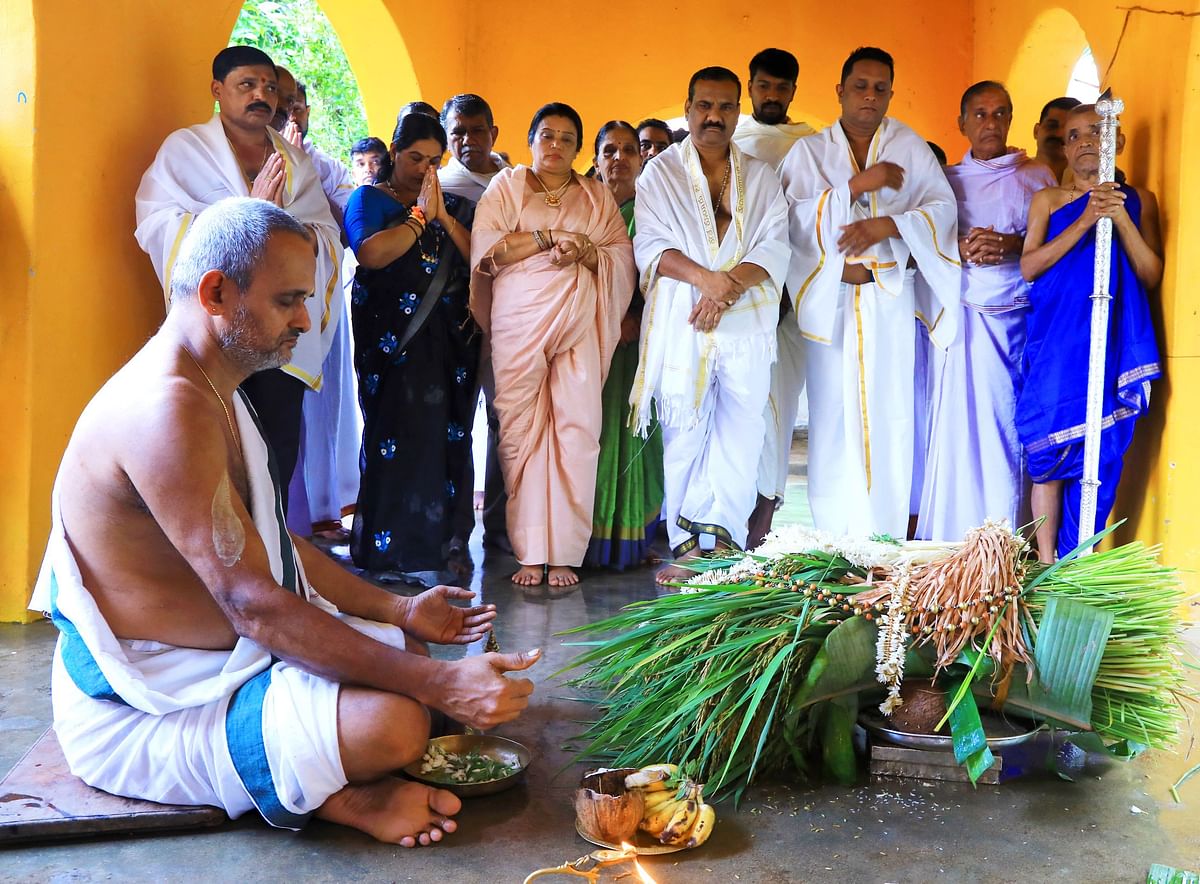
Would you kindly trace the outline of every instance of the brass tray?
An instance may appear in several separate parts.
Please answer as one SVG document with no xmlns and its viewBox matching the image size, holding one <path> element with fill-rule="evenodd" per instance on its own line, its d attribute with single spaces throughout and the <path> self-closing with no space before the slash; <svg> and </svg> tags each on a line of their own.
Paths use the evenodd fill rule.
<svg viewBox="0 0 1200 884">
<path fill-rule="evenodd" d="M 631 843 L 638 855 L 657 855 L 673 853 L 688 849 L 683 845 L 665 845 L 639 829 L 634 835 Z M 622 850 L 621 844 L 609 842 L 593 838 L 584 833 L 577 822 L 576 829 L 578 834 L 586 841 L 594 845 L 618 851 Z"/>
<path fill-rule="evenodd" d="M 950 734 L 927 734 L 906 732 L 890 726 L 890 722 L 878 715 L 861 714 L 858 721 L 868 732 L 901 747 L 953 751 L 953 740 Z M 985 716 L 985 734 L 989 734 L 998 722 L 1008 733 L 987 736 L 987 745 L 993 749 L 1016 745 L 1026 742 L 1042 730 L 1042 726 L 1023 719 L 1002 719 L 998 716 Z"/>
<path fill-rule="evenodd" d="M 403 772 L 412 779 L 431 786 L 447 790 L 460 797 L 477 797 L 499 793 L 516 785 L 522 778 L 532 759 L 532 752 L 520 742 L 485 734 L 463 734 L 439 737 L 429 740 L 429 747 L 436 745 L 447 752 L 458 754 L 477 751 L 481 754 L 506 763 L 518 762 L 519 770 L 498 779 L 476 783 L 455 783 L 437 779 L 421 773 L 422 761 L 417 761 L 403 768 Z"/>
</svg>

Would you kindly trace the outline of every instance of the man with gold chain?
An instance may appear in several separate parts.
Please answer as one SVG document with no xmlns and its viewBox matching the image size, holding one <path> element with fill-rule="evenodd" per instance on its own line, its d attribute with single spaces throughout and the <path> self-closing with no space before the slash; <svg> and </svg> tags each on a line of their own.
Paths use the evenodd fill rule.
<svg viewBox="0 0 1200 884">
<path fill-rule="evenodd" d="M 304 390 L 320 390 L 324 382 L 322 368 L 344 309 L 340 273 L 342 251 L 340 235 L 314 167 L 302 150 L 295 147 L 270 127 L 279 100 L 276 67 L 264 52 L 248 45 L 225 48 L 213 58 L 211 92 L 220 109 L 209 121 L 173 132 L 167 137 L 141 182 L 136 197 L 137 241 L 149 255 L 165 292 L 169 292 L 172 268 L 181 244 L 195 216 L 208 205 L 228 196 L 249 196 L 268 200 L 289 211 L 311 230 L 317 260 L 314 287 L 317 294 L 308 304 L 312 328 L 299 338 L 292 361 L 283 367 L 249 376 L 242 387 L 255 406 L 275 454 L 285 497 L 299 451 Z"/>
<path fill-rule="evenodd" d="M 632 425 L 644 431 L 655 414 L 664 431 L 664 515 L 674 556 L 684 560 L 715 544 L 741 549 L 745 544 L 748 519 L 755 504 L 757 467 L 764 431 L 763 415 L 770 386 L 770 367 L 775 358 L 779 302 L 788 264 L 787 211 L 779 182 L 770 166 L 745 154 L 731 142 L 739 111 L 741 83 L 731 70 L 709 66 L 692 75 L 685 109 L 690 135 L 649 162 L 637 182 L 635 255 L 645 297 L 638 369 L 630 396 Z M 675 564 L 659 571 L 658 582 L 681 580 L 691 572 Z"/>
<path fill-rule="evenodd" d="M 887 114 L 895 69 L 890 55 L 877 47 L 855 49 L 844 64 L 837 93 L 841 107 L 840 119 L 820 134 L 800 139 L 782 162 L 781 177 L 788 200 L 792 257 L 787 283 L 795 301 L 800 332 L 804 336 L 810 412 L 809 499 L 816 527 L 837 534 L 888 534 L 902 539 L 907 532 L 914 451 L 914 313 L 925 320 L 935 344 L 943 347 L 955 337 L 961 269 L 956 255 L 957 213 L 953 192 L 924 139 Z M 926 284 L 917 289 L 913 283 L 918 268 Z"/>
</svg>

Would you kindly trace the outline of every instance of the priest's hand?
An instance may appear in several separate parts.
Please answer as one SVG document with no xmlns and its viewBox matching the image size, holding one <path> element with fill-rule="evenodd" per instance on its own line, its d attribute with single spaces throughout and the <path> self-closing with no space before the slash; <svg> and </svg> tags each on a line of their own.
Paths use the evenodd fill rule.
<svg viewBox="0 0 1200 884">
<path fill-rule="evenodd" d="M 856 199 L 863 194 L 874 192 L 887 187 L 898 191 L 902 187 L 905 175 L 905 170 L 897 164 L 885 161 L 876 164 L 858 173 L 851 178 L 849 184 L 852 199 Z"/>
<path fill-rule="evenodd" d="M 475 593 L 468 589 L 446 586 L 438 586 L 415 597 L 402 599 L 396 622 L 405 632 L 422 641 L 438 644 L 468 644 L 486 636 L 496 615 L 495 605 L 478 605 L 470 607 L 463 607 L 453 604 L 451 600 L 467 600 L 475 598 Z"/>
<path fill-rule="evenodd" d="M 437 683 L 431 686 L 431 705 L 450 715 L 453 719 L 476 729 L 487 730 L 517 718 L 528 705 L 534 689 L 532 681 L 526 678 L 507 678 L 505 673 L 525 670 L 541 659 L 541 651 L 536 649 L 520 653 L 488 653 L 469 657 L 446 664 Z"/>
<path fill-rule="evenodd" d="M 873 246 L 887 238 L 897 235 L 898 231 L 892 218 L 885 216 L 860 220 L 839 228 L 842 232 L 837 243 L 838 252 L 850 256 L 862 256 Z"/>
<path fill-rule="evenodd" d="M 278 151 L 270 155 L 254 180 L 249 195 L 254 198 L 263 199 L 274 203 L 282 209 L 283 199 L 283 187 L 286 175 L 285 163 L 282 156 Z"/>
</svg>

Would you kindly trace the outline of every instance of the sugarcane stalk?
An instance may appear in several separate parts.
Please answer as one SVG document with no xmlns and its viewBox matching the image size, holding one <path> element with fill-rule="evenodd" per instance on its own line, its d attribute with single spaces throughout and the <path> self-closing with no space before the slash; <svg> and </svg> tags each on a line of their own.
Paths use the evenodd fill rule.
<svg viewBox="0 0 1200 884">
<path fill-rule="evenodd" d="M 1096 233 L 1087 392 L 1085 419 L 1084 458 L 1081 494 L 1078 543 L 1083 544 L 1094 535 L 1099 484 L 1099 463 L 1105 367 L 1109 320 L 1112 220 L 1102 217 L 1096 224 Z M 1095 106 L 1101 120 L 1099 183 L 1112 182 L 1115 177 L 1115 157 L 1119 115 L 1124 109 L 1123 100 L 1111 98 L 1111 92 L 1107 92 Z M 1082 554 L 1086 555 L 1093 550 L 1089 545 Z"/>
</svg>

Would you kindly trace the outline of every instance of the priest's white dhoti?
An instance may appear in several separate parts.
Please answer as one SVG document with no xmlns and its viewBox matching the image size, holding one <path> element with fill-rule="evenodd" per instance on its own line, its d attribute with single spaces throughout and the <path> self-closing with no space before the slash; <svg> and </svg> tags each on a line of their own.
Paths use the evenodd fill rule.
<svg viewBox="0 0 1200 884">
<path fill-rule="evenodd" d="M 30 608 L 47 613 L 60 631 L 51 682 L 55 730 L 71 771 L 92 786 L 114 794 L 166 803 L 215 805 L 234 818 L 255 807 L 271 825 L 295 829 L 347 782 L 341 762 L 337 731 L 337 684 L 275 659 L 263 648 L 244 636 L 229 650 L 207 650 L 174 646 L 154 641 L 117 639 L 84 583 L 61 518 L 55 493 L 51 537 Z M 282 500 L 269 466 L 271 455 L 243 395 L 234 398 L 235 410 L 251 492 L 251 514 L 278 583 L 374 639 L 403 649 L 405 636 L 401 629 L 343 614 L 308 586 L 301 563 L 283 523 Z"/>
</svg>

